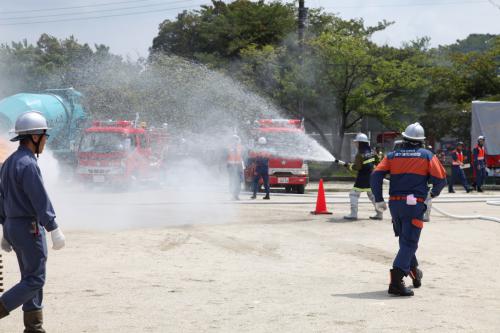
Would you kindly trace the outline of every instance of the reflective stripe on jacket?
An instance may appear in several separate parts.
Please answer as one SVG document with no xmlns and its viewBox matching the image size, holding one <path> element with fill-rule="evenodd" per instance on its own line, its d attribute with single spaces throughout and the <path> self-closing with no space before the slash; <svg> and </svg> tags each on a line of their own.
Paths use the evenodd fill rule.
<svg viewBox="0 0 500 333">
<path fill-rule="evenodd" d="M 227 162 L 229 164 L 241 164 L 242 162 L 242 151 L 243 149 L 241 145 L 239 144 L 231 146 L 228 150 L 230 152 L 228 153 Z"/>
<path fill-rule="evenodd" d="M 462 151 L 454 150 L 452 153 L 451 158 L 452 156 L 452 165 L 457 166 L 463 165 L 464 159 L 463 153 Z"/>
<path fill-rule="evenodd" d="M 389 192 L 390 196 L 405 196 L 411 194 L 418 198 L 426 198 L 428 194 L 428 183 L 430 180 L 433 185 L 431 192 L 434 196 L 438 196 L 443 188 L 446 184 L 446 173 L 440 161 L 428 150 L 421 148 L 408 145 L 388 154 L 376 168 L 373 173 L 371 179 L 371 188 L 377 202 L 383 201 L 382 190 L 383 179 L 386 174 L 390 174 L 390 185 Z"/>
</svg>

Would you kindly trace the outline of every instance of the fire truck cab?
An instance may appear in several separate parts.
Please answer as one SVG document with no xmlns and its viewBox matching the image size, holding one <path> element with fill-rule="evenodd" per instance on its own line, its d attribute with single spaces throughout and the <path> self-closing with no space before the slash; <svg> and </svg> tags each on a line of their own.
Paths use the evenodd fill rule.
<svg viewBox="0 0 500 333">
<path fill-rule="evenodd" d="M 263 119 L 255 121 L 255 127 L 251 132 L 256 141 L 260 137 L 265 137 L 267 142 L 266 146 L 266 150 L 276 152 L 269 155 L 269 179 L 270 187 L 278 187 L 285 188 L 286 192 L 295 192 L 303 195 L 308 181 L 308 165 L 302 158 L 291 157 L 293 153 L 294 142 L 299 142 L 298 137 L 305 132 L 302 120 L 294 119 Z M 252 185 L 254 172 L 251 163 L 246 163 L 245 176 L 245 182 L 246 188 L 250 189 Z M 249 149 L 250 156 L 253 149 Z M 286 153 L 280 155 L 280 151 Z"/>
<path fill-rule="evenodd" d="M 166 146 L 166 135 L 162 134 L 161 129 L 148 129 L 144 123 L 137 127 L 132 121 L 94 121 L 91 127 L 85 130 L 79 144 L 77 151 L 77 175 L 80 180 L 90 183 L 109 185 L 127 186 L 138 180 L 153 180 L 159 176 L 160 169 L 163 158 L 162 154 Z"/>
</svg>

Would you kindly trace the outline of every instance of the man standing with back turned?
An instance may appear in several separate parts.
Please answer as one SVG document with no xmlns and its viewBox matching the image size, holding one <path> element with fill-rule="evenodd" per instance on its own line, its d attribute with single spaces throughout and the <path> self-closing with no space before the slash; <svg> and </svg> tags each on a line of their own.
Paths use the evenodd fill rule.
<svg viewBox="0 0 500 333">
<path fill-rule="evenodd" d="M 391 279 L 388 291 L 391 294 L 402 296 L 413 296 L 414 292 L 406 287 L 403 278 L 410 275 L 415 288 L 420 287 L 423 274 L 418 267 L 418 262 L 415 255 L 418 245 L 420 234 L 423 227 L 423 215 L 427 208 L 424 202 L 428 193 L 428 180 L 433 184 L 430 194 L 431 198 L 437 197 L 446 184 L 446 172 L 437 158 L 428 150 L 422 148 L 425 138 L 424 129 L 418 122 L 408 126 L 403 133 L 404 141 L 401 147 L 387 155 L 376 168 L 372 175 L 371 186 L 375 198 L 377 211 L 385 211 L 387 207 L 382 195 L 382 187 L 384 176 L 390 173 L 389 206 L 392 218 L 394 233 L 399 239 L 399 250 L 393 264 L 393 268 L 390 272 Z"/>
<path fill-rule="evenodd" d="M 3 237 L 1 241 L 1 248 L 9 253 L 13 249 L 17 257 L 21 275 L 21 281 L 3 294 L 0 298 L 0 318 L 7 316 L 11 311 L 22 305 L 24 316 L 25 333 L 44 333 L 42 311 L 43 289 L 45 281 L 47 254 L 47 248 L 45 230 L 51 233 L 53 249 L 58 250 L 65 246 L 65 239 L 55 220 L 55 214 L 50 200 L 44 186 L 40 170 L 37 164 L 37 156 L 43 152 L 48 136 L 47 132 L 48 128 L 46 120 L 40 112 L 31 111 L 20 115 L 16 121 L 15 128 L 16 137 L 10 141 L 20 141 L 19 148 L 3 164 L 0 174 L 0 222 L 3 226 Z"/>
</svg>

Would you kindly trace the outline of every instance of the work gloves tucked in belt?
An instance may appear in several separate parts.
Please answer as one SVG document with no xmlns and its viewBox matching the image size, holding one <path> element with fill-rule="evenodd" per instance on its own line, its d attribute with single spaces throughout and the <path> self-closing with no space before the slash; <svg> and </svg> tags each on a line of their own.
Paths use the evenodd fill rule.
<svg viewBox="0 0 500 333">
<path fill-rule="evenodd" d="M 10 243 L 4 238 L 2 236 L 1 245 L 2 250 L 7 251 L 5 252 L 10 252 L 12 251 L 12 247 Z"/>
<path fill-rule="evenodd" d="M 376 211 L 381 212 L 385 212 L 383 211 L 387 210 L 387 203 L 386 205 L 385 201 L 375 202 L 375 207 Z"/>
<path fill-rule="evenodd" d="M 65 245 L 65 237 L 60 228 L 54 229 L 56 230 L 51 231 L 51 237 L 53 246 L 51 247 L 55 250 L 58 250 L 63 248 Z"/>
</svg>

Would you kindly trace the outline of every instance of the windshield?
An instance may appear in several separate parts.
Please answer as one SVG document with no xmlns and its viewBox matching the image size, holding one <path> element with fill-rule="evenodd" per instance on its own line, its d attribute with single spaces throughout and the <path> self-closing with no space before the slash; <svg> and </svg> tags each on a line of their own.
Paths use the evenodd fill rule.
<svg viewBox="0 0 500 333">
<path fill-rule="evenodd" d="M 91 152 L 100 153 L 119 152 L 129 150 L 131 146 L 131 139 L 123 135 L 118 133 L 113 133 L 94 132 L 90 133 L 86 133 L 83 138 L 80 145 L 80 152 Z"/>
<path fill-rule="evenodd" d="M 284 131 L 282 132 L 270 132 L 259 134 L 266 138 L 267 142 L 266 146 L 270 149 L 275 149 L 279 150 L 286 149 L 286 150 L 291 149 L 295 149 L 304 145 L 304 139 L 305 135 L 303 132 L 295 131 Z"/>
<path fill-rule="evenodd" d="M 295 130 L 291 131 L 259 131 L 253 145 L 252 150 L 257 151 L 261 151 L 269 153 L 273 156 L 284 158 L 288 158 L 308 160 L 328 161 L 332 161 L 332 155 L 316 141 L 300 130 Z M 259 145 L 257 141 L 259 137 L 264 137 L 266 140 L 266 144 Z"/>
</svg>

